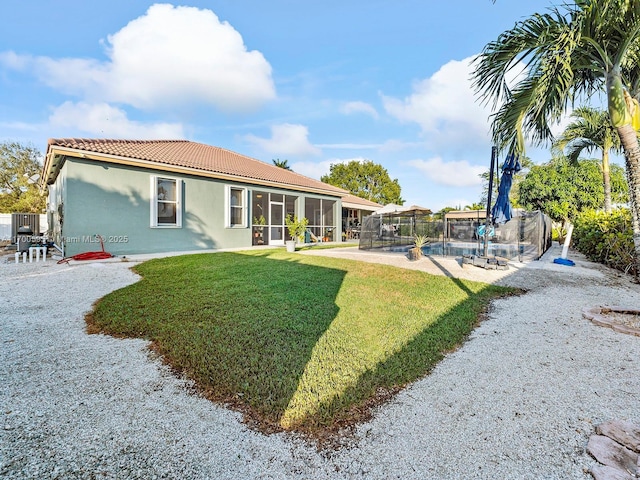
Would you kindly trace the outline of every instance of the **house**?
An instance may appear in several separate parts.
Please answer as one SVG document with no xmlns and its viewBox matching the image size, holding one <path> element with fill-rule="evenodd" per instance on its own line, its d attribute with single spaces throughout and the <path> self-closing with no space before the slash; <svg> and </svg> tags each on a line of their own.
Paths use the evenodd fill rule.
<svg viewBox="0 0 640 480">
<path fill-rule="evenodd" d="M 78 139 L 49 139 L 44 163 L 41 187 L 49 189 L 48 217 L 52 239 L 69 256 L 82 252 L 99 250 L 98 235 L 103 238 L 105 250 L 116 255 L 245 247 L 256 245 L 283 245 L 288 236 L 284 220 L 289 214 L 307 218 L 314 238 L 337 241 L 342 238 L 342 198 L 349 194 L 345 190 L 225 149 L 184 140 L 142 141 L 138 140 Z"/>
<path fill-rule="evenodd" d="M 342 197 L 342 230 L 346 239 L 355 239 L 359 238 L 360 228 L 364 217 L 371 214 L 383 206 L 375 202 L 361 198 L 351 194 L 348 194 Z"/>
</svg>

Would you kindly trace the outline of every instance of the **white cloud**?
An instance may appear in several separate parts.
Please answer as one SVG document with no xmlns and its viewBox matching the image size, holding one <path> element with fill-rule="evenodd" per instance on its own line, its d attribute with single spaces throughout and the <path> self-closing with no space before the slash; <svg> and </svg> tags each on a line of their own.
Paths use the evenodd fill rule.
<svg viewBox="0 0 640 480">
<path fill-rule="evenodd" d="M 319 162 L 297 162 L 293 163 L 291 167 L 293 171 L 301 174 L 311 178 L 320 179 L 320 177 L 329 173 L 331 164 L 336 163 L 335 161 L 326 160 Z"/>
<path fill-rule="evenodd" d="M 395 152 L 404 150 L 410 148 L 420 147 L 424 147 L 424 142 L 410 142 L 392 139 L 384 142 L 380 147 L 380 152 Z"/>
<path fill-rule="evenodd" d="M 550 125 L 550 129 L 554 137 L 556 137 L 563 133 L 566 128 L 571 122 L 576 120 L 571 116 L 573 112 L 573 108 L 569 106 L 558 122 L 554 123 Z"/>
<path fill-rule="evenodd" d="M 471 165 L 467 160 L 459 161 L 453 161 L 445 162 L 441 157 L 435 157 L 425 160 L 419 159 L 408 161 L 407 164 L 417 169 L 434 182 L 441 185 L 457 187 L 468 187 L 481 185 L 483 180 L 478 176 L 487 170 L 483 166 Z"/>
<path fill-rule="evenodd" d="M 488 118 L 490 110 L 476 101 L 470 79 L 473 68 L 471 64 L 474 57 L 470 57 L 460 61 L 451 61 L 446 64 L 430 77 L 418 82 L 413 85 L 413 92 L 410 96 L 403 99 L 382 96 L 384 107 L 389 114 L 404 122 L 417 122 L 426 135 L 443 129 L 465 131 L 467 135 L 479 136 L 488 140 L 489 125 Z"/>
<path fill-rule="evenodd" d="M 495 111 L 492 103 L 483 104 L 475 93 L 471 79 L 474 68 L 473 62 L 476 57 L 472 56 L 459 61 L 449 61 L 430 77 L 421 80 L 414 83 L 411 95 L 401 99 L 381 95 L 385 111 L 402 122 L 418 124 L 421 128 L 424 141 L 432 150 L 444 155 L 453 152 L 457 155 L 473 153 L 478 156 L 483 148 L 487 152 L 491 145 L 490 132 L 491 114 Z M 526 76 L 526 66 L 521 63 L 518 67 L 511 70 L 506 76 L 507 84 L 514 85 Z M 550 126 L 554 135 L 561 133 L 571 119 L 569 109 L 558 123 Z M 527 136 L 528 150 L 535 150 Z"/>
<path fill-rule="evenodd" d="M 2 64 L 9 68 L 16 70 L 22 70 L 29 66 L 30 61 L 30 57 L 26 56 L 19 55 L 12 51 L 7 51 L 3 52 L 0 52 L 0 64 Z"/>
<path fill-rule="evenodd" d="M 142 123 L 129 120 L 126 112 L 105 103 L 95 104 L 66 102 L 60 106 L 56 108 L 49 118 L 50 127 L 57 128 L 73 129 L 93 135 L 112 138 L 161 139 L 181 139 L 185 137 L 181 124 L 163 123 Z"/>
<path fill-rule="evenodd" d="M 291 165 L 292 170 L 296 172 L 311 178 L 320 179 L 321 176 L 329 174 L 331 165 L 342 163 L 347 163 L 353 160 L 363 161 L 365 159 L 359 158 L 355 158 L 351 159 L 331 159 L 318 162 L 296 162 Z"/>
<path fill-rule="evenodd" d="M 336 149 L 356 150 L 369 149 L 377 149 L 383 147 L 383 144 L 367 144 L 349 143 L 344 144 L 319 144 L 315 145 L 319 148 Z"/>
<path fill-rule="evenodd" d="M 23 131 L 27 131 L 38 132 L 42 130 L 43 126 L 38 124 L 32 124 L 24 122 L 14 121 L 9 122 L 0 122 L 0 127 L 6 129 L 10 130 Z"/>
<path fill-rule="evenodd" d="M 227 22 L 221 22 L 211 10 L 165 4 L 155 4 L 150 7 L 144 15 L 132 21 L 106 40 L 105 48 L 109 61 L 103 62 L 92 59 L 54 59 L 46 57 L 19 57 L 6 51 L 0 60 L 6 65 L 16 68 L 29 64 L 45 83 L 66 93 L 80 96 L 95 102 L 115 102 L 127 104 L 143 109 L 153 109 L 204 103 L 212 105 L 225 112 L 242 112 L 254 110 L 265 102 L 276 97 L 271 66 L 259 51 L 248 51 L 240 34 Z"/>
<path fill-rule="evenodd" d="M 344 104 L 341 108 L 341 112 L 348 115 L 355 113 L 363 113 L 371 116 L 372 118 L 377 119 L 379 118 L 378 112 L 376 110 L 373 106 L 367 103 L 359 101 L 352 101 Z"/>
<path fill-rule="evenodd" d="M 308 136 L 309 132 L 307 127 L 303 125 L 291 124 L 279 124 L 271 127 L 271 138 L 262 138 L 252 135 L 246 135 L 244 139 L 267 153 L 286 156 L 299 156 L 318 155 L 322 152 L 308 141 Z"/>
</svg>

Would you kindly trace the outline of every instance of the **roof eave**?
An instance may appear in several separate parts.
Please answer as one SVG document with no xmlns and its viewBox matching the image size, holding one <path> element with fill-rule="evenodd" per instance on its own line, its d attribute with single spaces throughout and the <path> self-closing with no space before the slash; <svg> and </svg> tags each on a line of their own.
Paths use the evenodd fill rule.
<svg viewBox="0 0 640 480">
<path fill-rule="evenodd" d="M 359 209 L 359 210 L 374 211 L 380 208 L 382 207 L 380 207 L 372 206 L 359 204 L 346 201 L 342 200 L 342 206 L 346 208 Z"/>
<path fill-rule="evenodd" d="M 54 183 L 64 162 L 64 155 L 56 155 L 54 147 L 50 142 L 47 147 L 47 151 L 45 155 L 45 160 L 43 166 L 39 185 L 41 192 L 44 192 L 47 186 Z"/>
</svg>

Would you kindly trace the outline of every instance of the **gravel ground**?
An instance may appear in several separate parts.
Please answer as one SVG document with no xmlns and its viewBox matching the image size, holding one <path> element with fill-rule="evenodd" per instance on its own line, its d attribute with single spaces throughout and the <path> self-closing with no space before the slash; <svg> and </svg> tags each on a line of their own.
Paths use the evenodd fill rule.
<svg viewBox="0 0 640 480">
<path fill-rule="evenodd" d="M 512 265 L 508 271 L 487 271 L 443 258 L 410 262 L 401 255 L 368 255 L 351 248 L 311 253 L 395 264 L 453 276 L 528 288 L 527 294 L 494 301 L 488 316 L 463 347 L 445 358 L 430 375 L 401 392 L 390 402 L 378 408 L 372 420 L 358 427 L 350 442 L 338 451 L 320 452 L 297 437 L 283 433 L 267 436 L 246 428 L 238 414 L 191 394 L 188 383 L 173 376 L 147 349 L 147 342 L 85 334 L 83 315 L 100 296 L 137 280 L 126 262 L 81 263 L 60 266 L 53 262 L 26 264 L 0 263 L 0 477 L 8 479 L 156 479 L 269 479 L 292 478 L 339 479 L 589 479 L 588 469 L 596 463 L 584 450 L 596 424 L 612 418 L 640 422 L 640 338 L 599 327 L 581 317 L 582 308 L 598 305 L 640 306 L 640 287 L 617 273 L 586 261 L 571 251 L 576 268 L 551 263 L 560 252 L 557 246 L 539 262 Z"/>
</svg>

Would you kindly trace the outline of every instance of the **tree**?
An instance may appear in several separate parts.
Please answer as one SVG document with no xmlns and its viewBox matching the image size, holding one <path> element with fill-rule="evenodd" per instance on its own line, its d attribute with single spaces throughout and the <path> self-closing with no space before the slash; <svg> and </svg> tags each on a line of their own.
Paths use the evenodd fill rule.
<svg viewBox="0 0 640 480">
<path fill-rule="evenodd" d="M 21 212 L 28 213 L 44 213 L 46 206 L 46 197 L 39 193 L 38 182 L 42 167 L 41 161 L 42 155 L 35 147 L 22 145 L 16 142 L 1 142 L 0 147 L 0 212 L 9 213 Z"/>
<path fill-rule="evenodd" d="M 437 212 L 432 215 L 433 219 L 438 220 L 442 220 L 448 212 L 452 211 L 456 211 L 460 209 L 453 207 L 445 207 L 443 208 Z"/>
<path fill-rule="evenodd" d="M 583 151 L 602 150 L 602 155 L 601 169 L 604 188 L 604 209 L 606 213 L 611 213 L 611 191 L 609 157 L 609 151 L 620 152 L 620 140 L 611 123 L 608 112 L 587 106 L 576 109 L 572 114 L 573 120 L 554 143 L 554 149 L 561 152 L 565 150 L 570 161 L 576 162 Z"/>
<path fill-rule="evenodd" d="M 577 162 L 572 162 L 565 157 L 557 157 L 546 164 L 533 166 L 524 180 L 520 183 L 519 196 L 519 202 L 526 208 L 533 210 L 540 210 L 548 215 L 553 220 L 560 223 L 565 227 L 580 213 L 586 210 L 599 208 L 602 204 L 604 197 L 604 191 L 601 179 L 599 160 L 581 160 Z M 626 202 L 628 191 L 622 167 L 614 164 L 611 169 L 612 198 L 619 203 Z"/>
<path fill-rule="evenodd" d="M 330 174 L 321 176 L 321 181 L 344 189 L 359 197 L 385 205 L 391 203 L 402 205 L 404 201 L 401 197 L 401 188 L 397 179 L 391 180 L 387 170 L 380 165 L 369 160 L 361 161 L 353 160 L 347 163 L 330 164 Z"/>
<path fill-rule="evenodd" d="M 619 136 L 624 153 L 631 209 L 636 261 L 640 262 L 640 146 L 634 125 L 640 126 L 640 110 L 636 98 L 640 90 L 640 2 L 628 0 L 577 0 L 572 4 L 568 2 L 559 7 L 550 8 L 547 14 L 535 14 L 520 22 L 488 44 L 477 58 L 473 78 L 475 88 L 485 102 L 493 101 L 494 109 L 502 102 L 492 120 L 492 135 L 497 145 L 515 153 L 523 153 L 525 133 L 535 144 L 542 145 L 553 139 L 550 126 L 558 121 L 575 99 L 591 98 L 598 91 L 606 94 L 610 119 Z M 519 65 L 525 67 L 520 78 L 511 86 L 508 79 Z"/>
<path fill-rule="evenodd" d="M 274 165 L 280 168 L 291 171 L 292 170 L 288 163 L 288 161 L 286 158 L 285 160 L 273 159 L 272 161 Z"/>
<path fill-rule="evenodd" d="M 486 210 L 486 201 L 485 204 L 477 203 L 473 203 L 464 207 L 464 210 L 472 210 L 470 211 L 477 210 Z"/>
</svg>

